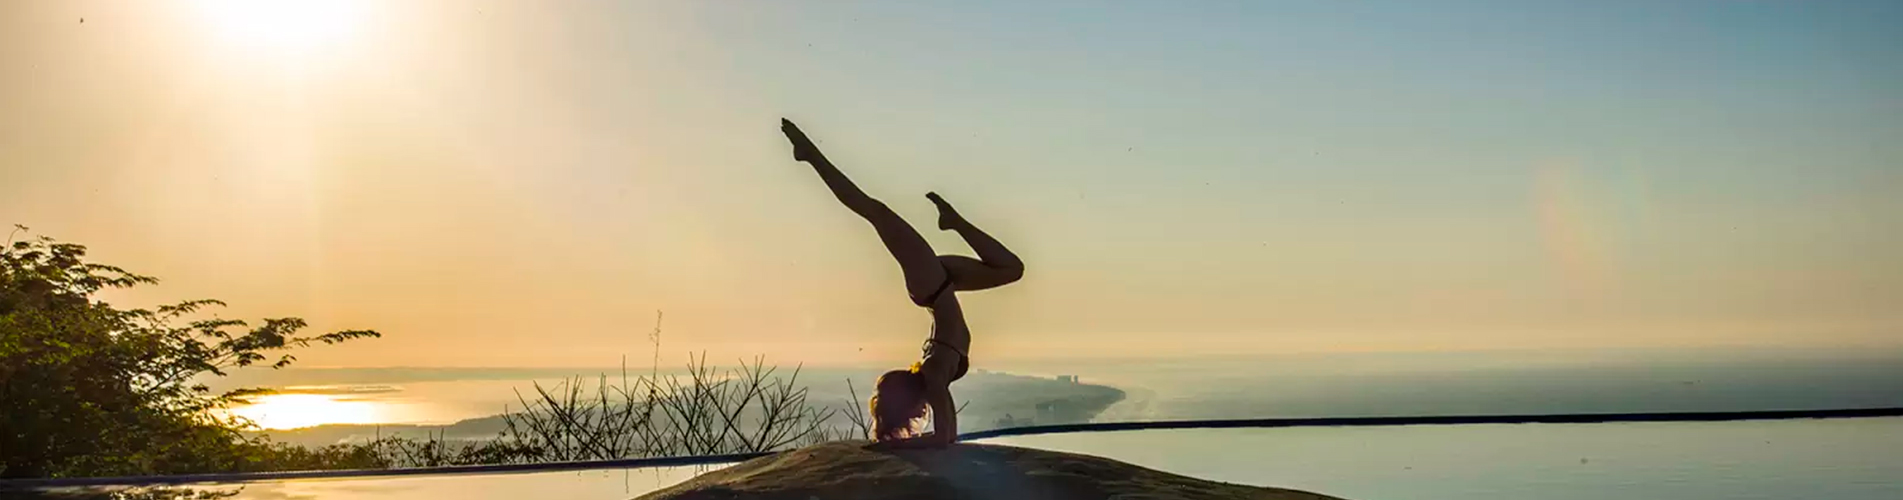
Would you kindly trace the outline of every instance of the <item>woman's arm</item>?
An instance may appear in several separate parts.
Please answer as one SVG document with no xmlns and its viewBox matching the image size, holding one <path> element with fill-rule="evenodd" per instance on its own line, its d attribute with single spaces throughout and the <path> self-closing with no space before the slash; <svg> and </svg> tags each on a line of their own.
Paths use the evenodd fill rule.
<svg viewBox="0 0 1903 500">
<path fill-rule="evenodd" d="M 928 384 L 927 402 L 932 408 L 934 430 L 915 437 L 872 443 L 866 449 L 904 449 L 939 448 L 947 446 L 955 442 L 957 438 L 957 408 L 947 384 L 940 384 L 933 381 Z"/>
<path fill-rule="evenodd" d="M 943 385 L 937 384 L 930 385 L 938 390 L 928 393 L 928 402 L 932 408 L 933 424 L 934 429 L 932 435 L 941 446 L 954 443 L 958 437 L 957 410 L 948 383 Z"/>
</svg>

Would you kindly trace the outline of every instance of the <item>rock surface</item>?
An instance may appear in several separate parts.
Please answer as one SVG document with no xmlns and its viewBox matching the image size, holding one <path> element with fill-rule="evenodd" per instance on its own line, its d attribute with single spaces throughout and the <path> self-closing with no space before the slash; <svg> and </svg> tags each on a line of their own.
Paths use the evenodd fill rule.
<svg viewBox="0 0 1903 500">
<path fill-rule="evenodd" d="M 1171 474 L 1113 460 L 1085 455 L 995 445 L 961 444 L 940 450 L 872 451 L 863 449 L 864 441 L 827 443 L 755 459 L 702 475 L 678 485 L 638 497 L 642 500 L 784 499 L 789 500 L 926 499 L 1224 499 L 1341 500 L 1333 497 L 1301 491 L 1220 483 Z"/>
</svg>

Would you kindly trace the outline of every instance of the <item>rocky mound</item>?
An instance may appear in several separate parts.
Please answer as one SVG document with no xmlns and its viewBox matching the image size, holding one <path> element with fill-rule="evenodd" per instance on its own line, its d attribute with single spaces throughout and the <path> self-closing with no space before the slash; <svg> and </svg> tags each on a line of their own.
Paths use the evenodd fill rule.
<svg viewBox="0 0 1903 500">
<path fill-rule="evenodd" d="M 750 460 L 644 496 L 640 500 L 785 499 L 789 500 L 926 499 L 1226 499 L 1339 500 L 1333 497 L 1301 491 L 1221 483 L 1180 476 L 1094 456 L 995 445 L 961 444 L 940 450 L 872 451 L 863 449 L 865 441 L 828 443 Z"/>
</svg>

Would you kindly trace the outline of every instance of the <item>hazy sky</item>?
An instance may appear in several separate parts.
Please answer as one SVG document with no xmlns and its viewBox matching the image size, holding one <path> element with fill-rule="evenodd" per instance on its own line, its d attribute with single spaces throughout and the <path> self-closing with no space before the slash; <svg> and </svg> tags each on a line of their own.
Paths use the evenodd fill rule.
<svg viewBox="0 0 1903 500">
<path fill-rule="evenodd" d="M 1723 1 L 1545 2 L 895 2 L 180 2 L 0 2 L 0 220 L 92 246 L 98 259 L 165 279 L 163 285 L 118 300 L 132 305 L 204 296 L 228 300 L 236 317 L 302 315 L 321 328 L 377 328 L 387 338 L 303 354 L 308 365 L 597 366 L 645 356 L 656 309 L 666 310 L 664 349 L 815 363 L 907 363 L 930 321 L 905 298 L 897 271 L 868 227 L 834 202 L 807 166 L 792 161 L 776 120 L 793 117 L 864 187 L 929 231 L 933 213 L 922 194 L 937 189 L 1029 262 L 1023 283 L 964 297 L 975 328 L 974 360 L 1096 355 L 1770 344 L 1903 348 L 1903 35 L 1903 4 L 1890 2 Z M 967 252 L 953 234 L 927 231 L 942 252 Z"/>
</svg>

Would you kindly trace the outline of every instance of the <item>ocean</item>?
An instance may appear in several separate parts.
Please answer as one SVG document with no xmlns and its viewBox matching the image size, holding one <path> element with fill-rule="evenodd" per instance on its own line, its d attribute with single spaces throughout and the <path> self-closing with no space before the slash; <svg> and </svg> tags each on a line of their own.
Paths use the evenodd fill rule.
<svg viewBox="0 0 1903 500">
<path fill-rule="evenodd" d="M 1676 500 L 1892 500 L 1903 497 L 1903 418 L 1686 423 L 1552 424 L 1139 431 L 1010 437 L 985 442 L 1100 455 L 1170 472 L 1213 480 L 1308 490 L 1353 500 L 1597 500 L 1617 498 Z M 460 500 L 510 500 L 522 498 L 626 499 L 674 484 L 718 467 L 676 467 L 652 469 L 271 482 L 198 488 L 236 492 L 235 499 L 276 500 L 303 499 L 370 500 L 453 498 Z"/>
<path fill-rule="evenodd" d="M 1903 418 L 1837 420 L 1554 425 L 1550 424 L 1148 431 L 1012 437 L 994 440 L 999 443 L 1112 457 L 1139 465 L 1205 479 L 1307 490 L 1350 499 L 1474 500 L 1515 499 L 1576 500 L 1630 498 L 1693 500 L 1811 499 L 1870 500 L 1903 498 Z"/>
<path fill-rule="evenodd" d="M 1003 362 L 974 369 L 975 375 L 954 386 L 964 401 L 979 403 L 1023 398 L 1023 386 L 989 383 L 1008 374 L 1048 380 L 1069 376 L 1084 384 L 1102 384 L 1121 390 L 1126 397 L 1094 417 L 1096 421 L 1240 418 L 1545 413 L 1778 410 L 1903 406 L 1903 350 L 1799 351 L 1752 349 L 1301 354 L 1170 359 L 1050 360 Z M 517 394 L 534 395 L 534 383 L 549 387 L 577 375 L 591 388 L 601 374 L 616 382 L 620 369 L 349 368 L 325 369 L 249 370 L 218 385 L 286 388 L 277 403 L 237 408 L 237 412 L 279 429 L 322 424 L 449 424 L 521 407 Z M 811 390 L 810 401 L 841 407 L 856 406 L 880 368 L 805 368 L 800 369 L 797 381 Z M 779 375 L 792 376 L 792 367 L 781 367 Z"/>
<path fill-rule="evenodd" d="M 1903 418 L 1865 419 L 1693 423 L 1496 425 L 1141 431 L 999 438 L 988 442 L 1094 454 L 1206 479 L 1311 490 L 1352 499 L 1557 499 L 1648 498 L 1699 500 L 1772 498 L 1903 499 Z M 1098 421 L 1218 418 L 1813 409 L 1903 406 L 1903 351 L 1844 351 L 1705 350 L 1661 351 L 1304 354 L 1157 360 L 1053 360 L 995 363 L 989 370 L 1047 379 L 1073 375 L 1080 382 L 1118 387 L 1126 396 L 1094 417 Z M 323 387 L 305 392 L 380 409 L 344 416 L 366 423 L 444 423 L 491 414 L 514 400 L 514 390 L 602 370 L 348 369 L 275 372 L 257 382 Z M 247 485 L 237 498 L 514 498 L 529 494 L 584 498 L 626 498 L 687 479 L 705 467 L 382 479 L 278 482 Z M 876 369 L 808 369 L 800 373 L 821 399 L 856 405 L 845 394 L 845 379 L 868 380 Z"/>
</svg>

